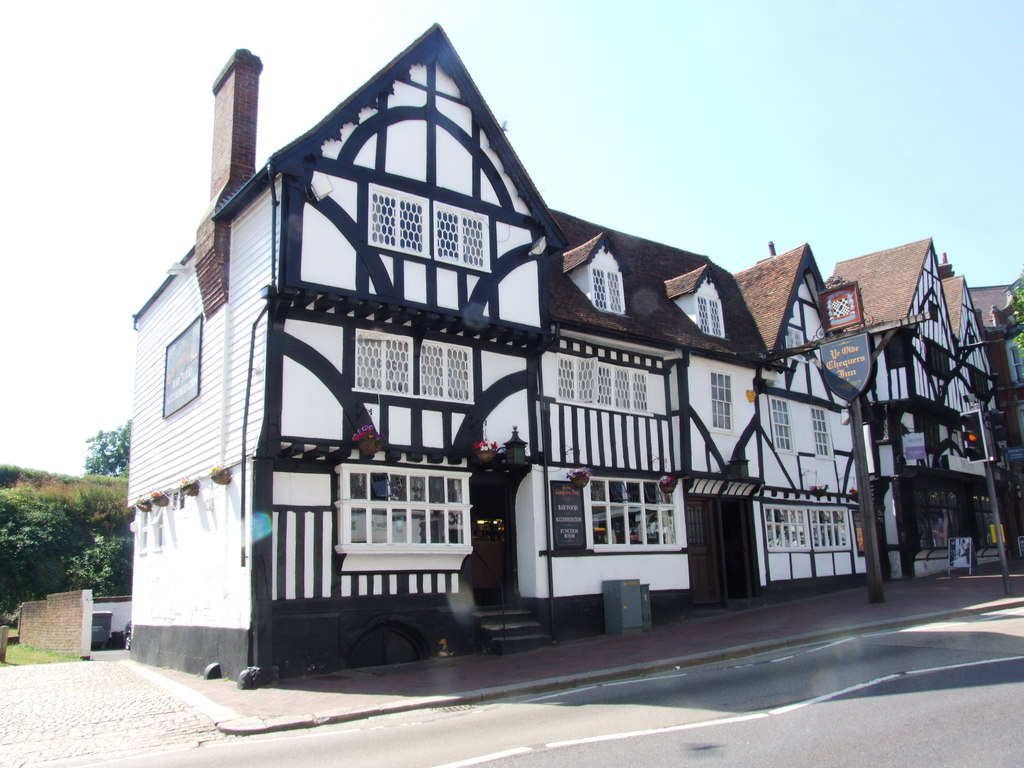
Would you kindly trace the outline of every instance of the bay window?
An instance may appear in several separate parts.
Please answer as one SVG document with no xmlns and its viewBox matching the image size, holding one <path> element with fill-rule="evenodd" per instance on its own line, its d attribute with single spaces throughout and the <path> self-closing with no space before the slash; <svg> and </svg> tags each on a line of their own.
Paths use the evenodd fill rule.
<svg viewBox="0 0 1024 768">
<path fill-rule="evenodd" d="M 590 493 L 593 542 L 595 547 L 619 545 L 626 546 L 678 546 L 674 494 L 663 494 L 655 481 L 629 481 L 594 479 L 589 484 Z"/>
<path fill-rule="evenodd" d="M 338 503 L 340 515 L 339 526 L 342 547 L 438 547 L 469 546 L 469 524 L 468 474 L 441 471 L 391 468 L 379 471 L 357 467 L 353 468 L 343 467 L 342 472 L 342 498 Z"/>
</svg>

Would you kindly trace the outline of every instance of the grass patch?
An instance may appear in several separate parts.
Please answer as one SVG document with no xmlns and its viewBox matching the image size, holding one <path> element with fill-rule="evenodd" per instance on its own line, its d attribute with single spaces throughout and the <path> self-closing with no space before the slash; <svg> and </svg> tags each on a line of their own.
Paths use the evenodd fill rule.
<svg viewBox="0 0 1024 768">
<path fill-rule="evenodd" d="M 57 653 L 19 644 L 7 646 L 6 661 L 0 667 L 53 663 L 76 662 L 81 660 L 79 656 L 74 654 Z"/>
</svg>

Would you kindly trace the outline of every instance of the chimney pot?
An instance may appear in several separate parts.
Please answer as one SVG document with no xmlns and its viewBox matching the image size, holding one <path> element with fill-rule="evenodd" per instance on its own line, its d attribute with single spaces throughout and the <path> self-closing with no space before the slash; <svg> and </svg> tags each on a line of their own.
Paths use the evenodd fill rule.
<svg viewBox="0 0 1024 768">
<path fill-rule="evenodd" d="M 768 247 L 770 258 L 776 256 L 775 246 L 773 241 L 768 241 Z"/>
</svg>

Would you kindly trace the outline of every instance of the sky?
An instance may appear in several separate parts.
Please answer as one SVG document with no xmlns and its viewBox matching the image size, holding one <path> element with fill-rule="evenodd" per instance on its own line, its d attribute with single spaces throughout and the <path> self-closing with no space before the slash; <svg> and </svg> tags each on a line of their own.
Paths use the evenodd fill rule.
<svg viewBox="0 0 1024 768">
<path fill-rule="evenodd" d="M 329 113 L 432 25 L 440 22 L 548 206 L 614 229 L 702 254 L 735 273 L 767 257 L 769 240 L 780 253 L 808 242 L 826 278 L 838 261 L 930 237 L 972 288 L 1011 283 L 1024 266 L 1020 235 L 1024 212 L 1024 3 L 1013 0 L 655 1 L 551 0 L 358 2 L 179 0 L 175 4 L 55 1 L 7 4 L 0 41 L 0 134 L 7 170 L 1 188 L 0 282 L 6 316 L 0 328 L 0 463 L 80 476 L 90 435 L 115 429 L 132 416 L 135 342 L 132 319 L 191 246 L 209 199 L 214 80 L 236 48 L 247 48 L 262 59 L 256 167 Z"/>
</svg>

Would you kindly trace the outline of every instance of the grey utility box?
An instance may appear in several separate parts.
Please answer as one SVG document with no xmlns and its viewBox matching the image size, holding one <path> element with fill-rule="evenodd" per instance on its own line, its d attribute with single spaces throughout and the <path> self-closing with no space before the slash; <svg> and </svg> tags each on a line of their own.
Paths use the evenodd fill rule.
<svg viewBox="0 0 1024 768">
<path fill-rule="evenodd" d="M 618 635 L 641 631 L 643 626 L 642 589 L 639 579 L 603 581 L 603 589 L 605 620 L 605 633 L 611 635 Z"/>
<path fill-rule="evenodd" d="M 101 611 L 92 613 L 91 640 L 91 644 L 92 648 L 100 648 L 105 645 L 111 634 L 112 612 L 106 611 Z"/>
</svg>

